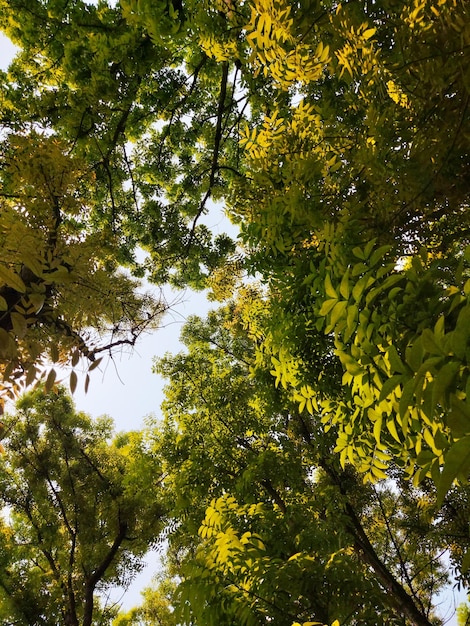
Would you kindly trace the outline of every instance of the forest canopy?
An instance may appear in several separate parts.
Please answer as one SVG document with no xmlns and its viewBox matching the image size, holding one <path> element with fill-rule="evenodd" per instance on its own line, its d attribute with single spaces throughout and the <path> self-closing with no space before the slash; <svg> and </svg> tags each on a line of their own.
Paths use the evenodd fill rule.
<svg viewBox="0 0 470 626">
<path fill-rule="evenodd" d="M 459 585 L 469 584 L 468 481 L 470 470 L 470 150 L 470 15 L 465 0 L 387 0 L 332 2 L 325 0 L 124 0 L 114 3 L 73 0 L 0 0 L 0 28 L 20 49 L 7 71 L 1 73 L 0 228 L 0 368 L 2 397 L 11 397 L 39 382 L 44 396 L 58 393 L 56 365 L 71 367 L 69 388 L 75 391 L 79 363 L 91 373 L 102 357 L 158 328 L 168 305 L 140 286 L 142 278 L 154 285 L 207 290 L 215 308 L 206 320 L 191 318 L 183 330 L 184 352 L 157 360 L 154 370 L 169 382 L 160 420 L 150 427 L 146 444 L 161 464 L 163 479 L 150 497 L 163 504 L 168 545 L 166 578 L 147 594 L 142 608 L 116 618 L 121 624 L 158 623 L 159 610 L 168 624 L 414 624 L 442 624 L 434 602 L 447 577 L 444 554 Z M 218 206 L 239 229 L 238 239 L 212 232 L 204 217 Z"/>
</svg>

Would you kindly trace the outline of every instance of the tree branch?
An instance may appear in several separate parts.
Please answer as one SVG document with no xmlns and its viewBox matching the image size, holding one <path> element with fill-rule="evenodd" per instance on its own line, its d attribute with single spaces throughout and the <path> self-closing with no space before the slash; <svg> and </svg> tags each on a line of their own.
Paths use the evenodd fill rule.
<svg viewBox="0 0 470 626">
<path fill-rule="evenodd" d="M 211 167 L 209 177 L 208 188 L 200 204 L 193 222 L 186 247 L 186 252 L 188 252 L 194 239 L 196 226 L 199 219 L 204 211 L 208 199 L 210 198 L 215 181 L 215 177 L 218 169 L 218 160 L 222 137 L 222 131 L 223 117 L 225 110 L 225 103 L 227 92 L 229 65 L 228 61 L 222 62 L 222 73 L 217 111 L 217 119 L 215 133 Z"/>
</svg>

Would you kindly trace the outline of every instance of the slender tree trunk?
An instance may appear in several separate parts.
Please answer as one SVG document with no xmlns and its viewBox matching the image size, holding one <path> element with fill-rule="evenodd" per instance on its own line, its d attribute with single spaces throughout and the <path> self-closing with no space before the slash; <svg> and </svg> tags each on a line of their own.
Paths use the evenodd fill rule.
<svg viewBox="0 0 470 626">
<path fill-rule="evenodd" d="M 128 524 L 122 521 L 119 525 L 118 535 L 115 538 L 113 543 L 108 552 L 99 566 L 94 571 L 87 581 L 85 586 L 84 609 L 82 624 L 82 626 L 92 626 L 94 603 L 94 592 L 97 584 L 102 578 L 113 561 L 126 535 Z"/>
</svg>

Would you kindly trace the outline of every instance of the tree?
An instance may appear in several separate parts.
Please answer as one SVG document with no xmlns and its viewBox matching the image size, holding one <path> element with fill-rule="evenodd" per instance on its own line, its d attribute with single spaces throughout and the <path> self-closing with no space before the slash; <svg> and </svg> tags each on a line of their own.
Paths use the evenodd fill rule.
<svg viewBox="0 0 470 626">
<path fill-rule="evenodd" d="M 0 620 L 2 624 L 49 625 L 60 623 L 73 626 L 109 623 L 114 611 L 101 606 L 97 596 L 112 585 L 127 585 L 142 565 L 142 558 L 152 545 L 156 544 L 164 519 L 164 512 L 158 493 L 160 470 L 158 460 L 148 452 L 143 435 L 135 433 L 113 436 L 111 419 L 103 417 L 95 422 L 84 414 L 76 412 L 70 398 L 62 388 L 46 393 L 39 389 L 22 397 L 14 414 L 6 415 L 3 424 L 4 450 L 0 463 L 0 475 L 2 514 L 0 545 L 2 565 L 0 577 Z"/>
<path fill-rule="evenodd" d="M 175 613 L 171 606 L 171 602 L 174 597 L 174 591 L 176 583 L 168 577 L 160 574 L 155 576 L 152 582 L 152 586 L 145 588 L 141 593 L 143 600 L 142 605 L 132 609 L 126 613 L 119 613 L 113 622 L 113 626 L 177 626 Z"/>
<path fill-rule="evenodd" d="M 144 247 L 150 257 L 146 267 L 151 278 L 160 283 L 171 279 L 175 283 L 202 287 L 205 275 L 235 248 L 227 236 L 213 237 L 208 228 L 197 222 L 207 210 L 207 200 L 220 196 L 221 172 L 233 165 L 238 114 L 228 75 L 228 67 L 218 68 L 191 38 L 169 36 L 168 22 L 172 17 L 157 16 L 151 24 L 143 25 L 131 2 L 112 7 L 102 1 L 97 7 L 81 1 L 39 2 L 4 0 L 2 4 L 2 28 L 22 50 L 10 69 L 10 79 L 4 82 L 6 109 L 3 123 L 8 128 L 23 129 L 32 123 L 54 131 L 65 141 L 70 152 L 83 158 L 95 177 L 93 195 L 96 201 L 89 222 L 112 237 L 118 260 L 141 272 L 145 271 L 135 259 L 136 246 Z M 139 143 L 130 154 L 129 141 Z M 210 9 L 200 12 L 212 15 Z"/>
<path fill-rule="evenodd" d="M 167 305 L 152 295 L 138 292 L 138 282 L 125 275 L 118 267 L 112 240 L 102 232 L 90 231 L 89 218 L 94 203 L 87 188 L 95 178 L 88 172 L 82 159 L 68 155 L 64 142 L 57 138 L 47 137 L 33 131 L 27 135 L 9 135 L 3 146 L 3 160 L 0 229 L 2 256 L 0 263 L 0 357 L 1 395 L 18 391 L 19 383 L 28 385 L 45 372 L 47 361 L 76 365 L 82 356 L 90 369 L 97 366 L 100 353 L 127 344 L 133 345 L 144 331 L 156 327 Z M 55 381 L 55 370 L 50 370 L 47 379 L 48 389 Z M 69 384 L 73 392 L 77 383 L 77 375 L 73 372 Z"/>
<path fill-rule="evenodd" d="M 447 540 L 433 531 L 432 508 L 425 504 L 430 493 L 411 489 L 399 481 L 395 490 L 381 484 L 376 490 L 362 484 L 352 469 L 343 470 L 332 454 L 335 433 L 324 435 L 318 415 L 301 416 L 296 404 L 270 382 L 269 362 L 250 377 L 257 349 L 241 326 L 235 303 L 225 308 L 210 314 L 206 321 L 192 318 L 181 335 L 189 352 L 158 360 L 156 369 L 169 379 L 164 407 L 166 422 L 156 433 L 156 443 L 167 470 L 168 507 L 175 520 L 170 534 L 169 571 L 182 579 L 172 603 L 182 623 L 245 624 L 309 622 L 330 623 L 338 618 L 341 624 L 438 624 L 432 616 L 432 598 L 446 578 L 438 557 Z"/>
</svg>

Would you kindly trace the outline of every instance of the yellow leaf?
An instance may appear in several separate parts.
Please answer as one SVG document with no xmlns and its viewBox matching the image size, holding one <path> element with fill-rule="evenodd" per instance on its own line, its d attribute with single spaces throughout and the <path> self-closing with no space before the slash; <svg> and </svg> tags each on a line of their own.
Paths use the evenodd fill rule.
<svg viewBox="0 0 470 626">
<path fill-rule="evenodd" d="M 365 30 L 363 34 L 363 38 L 367 40 L 368 39 L 370 39 L 376 32 L 376 28 L 371 28 L 366 30 Z"/>
<path fill-rule="evenodd" d="M 5 266 L 0 264 L 0 280 L 4 282 L 7 286 L 11 287 L 17 291 L 21 293 L 26 293 L 26 287 L 23 281 L 20 276 Z"/>
<path fill-rule="evenodd" d="M 19 313 L 13 312 L 10 315 L 14 333 L 17 337 L 22 338 L 26 334 L 27 328 L 27 322 L 25 316 Z"/>
</svg>

